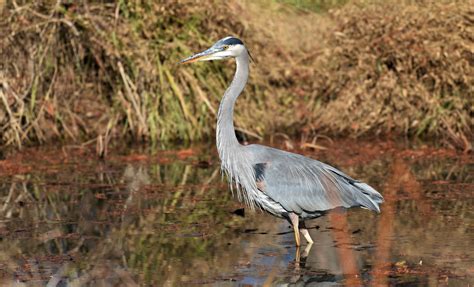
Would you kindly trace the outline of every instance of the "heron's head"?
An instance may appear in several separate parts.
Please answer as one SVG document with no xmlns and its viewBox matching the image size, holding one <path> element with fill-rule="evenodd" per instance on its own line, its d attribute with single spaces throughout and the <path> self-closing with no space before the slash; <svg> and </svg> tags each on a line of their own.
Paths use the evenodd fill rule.
<svg viewBox="0 0 474 287">
<path fill-rule="evenodd" d="M 194 62 L 199 61 L 222 60 L 231 57 L 235 58 L 239 56 L 243 53 L 249 53 L 240 39 L 233 37 L 229 36 L 218 41 L 208 49 L 202 52 L 198 53 L 180 61 L 181 64 Z"/>
</svg>

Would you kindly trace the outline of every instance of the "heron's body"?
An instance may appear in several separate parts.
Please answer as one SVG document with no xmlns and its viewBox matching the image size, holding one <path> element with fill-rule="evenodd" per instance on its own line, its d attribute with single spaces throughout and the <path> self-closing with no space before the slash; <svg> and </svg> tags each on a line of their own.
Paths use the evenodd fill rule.
<svg viewBox="0 0 474 287">
<path fill-rule="evenodd" d="M 211 48 L 182 61 L 191 62 L 199 60 L 210 60 L 231 57 L 236 59 L 236 71 L 233 81 L 225 93 L 219 107 L 216 138 L 218 151 L 222 164 L 222 169 L 227 175 L 231 183 L 237 187 L 239 199 L 251 207 L 258 207 L 275 216 L 287 219 L 294 226 L 296 242 L 299 246 L 299 221 L 303 220 L 300 229 L 308 241 L 313 242 L 304 226 L 304 220 L 319 217 L 327 211 L 339 207 L 349 208 L 358 206 L 379 212 L 379 204 L 383 202 L 383 197 L 369 185 L 353 179 L 335 168 L 313 159 L 300 155 L 260 145 L 241 145 L 236 138 L 233 120 L 233 113 L 236 100 L 245 87 L 249 72 L 249 54 L 242 42 L 234 37 L 228 37 L 219 41 Z"/>
</svg>

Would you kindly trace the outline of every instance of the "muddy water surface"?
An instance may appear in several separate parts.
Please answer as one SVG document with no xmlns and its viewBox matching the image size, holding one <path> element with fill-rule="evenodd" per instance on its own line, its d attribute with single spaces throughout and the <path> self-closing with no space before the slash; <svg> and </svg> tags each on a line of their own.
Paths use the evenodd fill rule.
<svg viewBox="0 0 474 287">
<path fill-rule="evenodd" d="M 260 212 L 250 212 L 234 200 L 221 176 L 213 146 L 193 146 L 189 148 L 164 150 L 145 148 L 117 149 L 110 152 L 106 160 L 97 160 L 92 149 L 75 147 L 29 149 L 0 161 L 0 285 L 55 286 L 125 286 L 148 285 L 161 286 L 206 285 L 221 286 L 300 285 L 317 286 L 340 285 L 466 286 L 474 284 L 474 190 L 473 157 L 448 150 L 424 146 L 411 146 L 389 142 L 342 142 L 324 143 L 328 150 L 298 151 L 332 164 L 377 188 L 387 198 L 380 215 L 360 209 L 352 209 L 345 213 L 335 213 L 309 222 L 310 232 L 316 243 L 296 250 L 292 233 L 287 223 Z"/>
</svg>

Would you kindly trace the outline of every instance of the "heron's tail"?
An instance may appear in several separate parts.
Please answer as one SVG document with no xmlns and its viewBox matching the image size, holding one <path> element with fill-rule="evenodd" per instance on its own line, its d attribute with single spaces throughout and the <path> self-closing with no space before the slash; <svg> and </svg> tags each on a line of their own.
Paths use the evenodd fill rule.
<svg viewBox="0 0 474 287">
<path fill-rule="evenodd" d="M 370 186 L 368 184 L 361 182 L 353 182 L 352 185 L 356 187 L 360 192 L 356 199 L 359 204 L 363 207 L 380 213 L 380 209 L 379 205 L 384 202 L 384 199 L 382 195 Z"/>
</svg>

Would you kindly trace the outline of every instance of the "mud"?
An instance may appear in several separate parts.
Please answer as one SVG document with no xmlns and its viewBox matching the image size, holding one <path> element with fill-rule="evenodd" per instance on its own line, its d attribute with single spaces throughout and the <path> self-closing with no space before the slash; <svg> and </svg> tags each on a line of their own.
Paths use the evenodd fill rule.
<svg viewBox="0 0 474 287">
<path fill-rule="evenodd" d="M 245 286 L 288 284 L 358 285 L 465 286 L 474 284 L 474 192 L 473 157 L 427 144 L 391 142 L 338 140 L 321 143 L 326 149 L 296 151 L 335 165 L 351 175 L 370 183 L 386 197 L 380 215 L 360 209 L 352 209 L 344 213 L 335 213 L 309 222 L 310 234 L 316 242 L 310 247 L 295 248 L 292 232 L 287 223 L 263 213 L 247 210 L 233 198 L 221 176 L 214 147 L 205 145 L 162 150 L 141 147 L 112 149 L 105 160 L 98 160 L 91 148 L 75 147 L 28 149 L 0 160 L 0 285 L 25 284 L 29 286 L 80 286 L 84 285 L 123 286 L 150 285 L 169 286 L 192 285 Z"/>
</svg>

